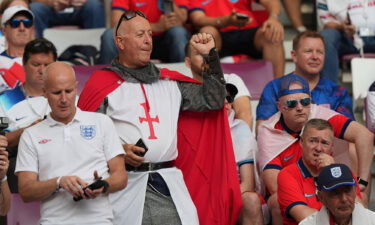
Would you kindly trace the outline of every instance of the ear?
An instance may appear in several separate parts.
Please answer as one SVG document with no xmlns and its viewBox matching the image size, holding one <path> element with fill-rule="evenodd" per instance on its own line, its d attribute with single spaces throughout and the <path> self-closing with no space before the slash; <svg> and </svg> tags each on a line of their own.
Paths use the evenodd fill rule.
<svg viewBox="0 0 375 225">
<path fill-rule="evenodd" d="M 296 63 L 297 59 L 296 55 L 296 51 L 294 50 L 291 51 L 291 56 L 294 63 Z"/>
<path fill-rule="evenodd" d="M 120 50 L 124 50 L 124 46 L 125 47 L 122 41 L 123 37 L 117 36 L 115 38 L 115 43 L 118 49 Z"/>
<path fill-rule="evenodd" d="M 191 59 L 189 57 L 185 57 L 185 61 L 184 59 L 185 65 L 189 68 L 191 68 Z"/>
<path fill-rule="evenodd" d="M 279 111 L 282 112 L 282 108 L 283 109 L 281 104 L 280 101 L 277 101 L 276 104 Z"/>
</svg>

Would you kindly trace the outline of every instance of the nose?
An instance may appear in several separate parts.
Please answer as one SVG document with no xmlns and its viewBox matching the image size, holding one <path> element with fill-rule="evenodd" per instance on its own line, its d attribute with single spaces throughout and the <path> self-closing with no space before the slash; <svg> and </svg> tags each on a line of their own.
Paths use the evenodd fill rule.
<svg viewBox="0 0 375 225">
<path fill-rule="evenodd" d="M 40 65 L 38 68 L 37 72 L 41 75 L 42 75 L 44 70 L 46 66 L 44 65 Z"/>
<path fill-rule="evenodd" d="M 151 34 L 147 33 L 146 32 L 145 39 L 144 41 L 146 41 L 144 42 L 149 44 L 152 43 L 152 38 Z"/>
<path fill-rule="evenodd" d="M 297 110 L 300 111 L 304 108 L 303 107 L 302 105 L 298 100 L 296 107 Z"/>
<path fill-rule="evenodd" d="M 64 90 L 61 94 L 60 99 L 61 102 L 65 103 L 67 100 L 66 94 Z"/>
</svg>

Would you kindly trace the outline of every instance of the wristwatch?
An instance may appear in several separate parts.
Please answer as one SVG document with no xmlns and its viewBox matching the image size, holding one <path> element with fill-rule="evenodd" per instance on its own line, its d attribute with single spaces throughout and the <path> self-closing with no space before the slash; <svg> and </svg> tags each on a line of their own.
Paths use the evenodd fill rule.
<svg viewBox="0 0 375 225">
<path fill-rule="evenodd" d="M 60 189 L 61 188 L 60 183 L 62 176 L 59 176 L 56 181 L 56 188 L 55 192 L 58 192 Z"/>
<path fill-rule="evenodd" d="M 368 181 L 365 180 L 359 177 L 357 177 L 358 184 L 360 184 L 366 187 L 368 186 Z"/>
</svg>

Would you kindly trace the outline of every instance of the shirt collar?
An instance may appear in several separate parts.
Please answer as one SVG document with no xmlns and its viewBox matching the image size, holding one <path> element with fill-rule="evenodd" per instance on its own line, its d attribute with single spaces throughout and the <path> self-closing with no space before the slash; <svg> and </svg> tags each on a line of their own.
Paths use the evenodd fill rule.
<svg viewBox="0 0 375 225">
<path fill-rule="evenodd" d="M 310 172 L 309 172 L 307 168 L 304 164 L 302 158 L 300 158 L 297 162 L 298 167 L 304 178 L 313 177 Z"/>
<path fill-rule="evenodd" d="M 82 120 L 83 118 L 82 112 L 77 106 L 76 108 L 76 112 L 74 118 L 67 124 L 62 123 L 55 120 L 51 117 L 51 113 L 48 114 L 46 120 L 47 124 L 52 127 L 53 126 L 59 126 L 57 125 L 63 126 L 71 124 L 75 122 L 78 122 Z"/>
</svg>

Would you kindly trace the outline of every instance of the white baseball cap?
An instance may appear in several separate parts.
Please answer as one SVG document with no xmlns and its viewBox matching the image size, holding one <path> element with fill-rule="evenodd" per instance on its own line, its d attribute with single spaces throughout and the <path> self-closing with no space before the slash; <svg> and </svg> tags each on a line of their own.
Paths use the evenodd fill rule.
<svg viewBox="0 0 375 225">
<path fill-rule="evenodd" d="M 34 19 L 34 15 L 30 9 L 26 8 L 23 6 L 19 5 L 15 5 L 15 6 L 10 7 L 5 10 L 2 16 L 1 21 L 2 26 L 4 26 L 6 22 L 16 15 L 17 14 L 21 12 L 25 13 L 27 16 L 28 14 L 31 19 Z"/>
</svg>

